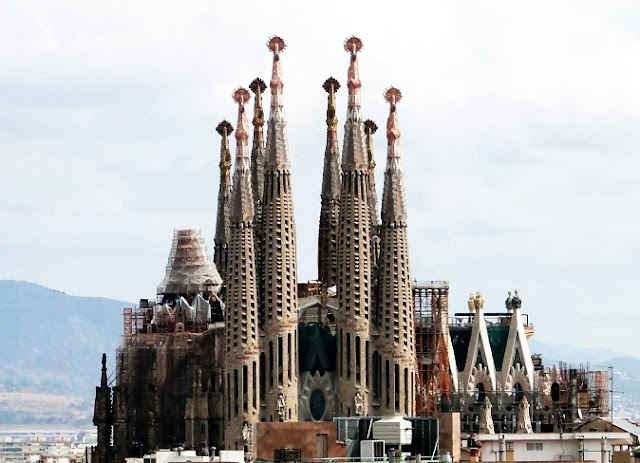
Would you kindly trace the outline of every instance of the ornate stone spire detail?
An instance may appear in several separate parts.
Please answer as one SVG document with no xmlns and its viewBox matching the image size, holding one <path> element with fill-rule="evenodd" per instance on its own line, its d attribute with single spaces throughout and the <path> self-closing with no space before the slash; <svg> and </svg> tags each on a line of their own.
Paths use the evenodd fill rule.
<svg viewBox="0 0 640 463">
<path fill-rule="evenodd" d="M 338 382 L 337 391 L 339 408 L 335 411 L 340 416 L 355 416 L 354 398 L 358 392 L 363 399 L 361 407 L 365 414 L 369 413 L 370 404 L 368 391 L 370 380 L 368 365 L 371 292 L 370 219 L 368 201 L 368 167 L 363 123 L 360 112 L 360 81 L 358 71 L 357 54 L 362 46 L 360 39 L 351 36 L 345 43 L 345 48 L 350 54 L 350 63 L 348 73 L 349 101 L 345 125 L 340 200 L 338 258 L 337 257 L 338 277 L 337 288 L 339 308 L 337 315 L 338 342 Z"/>
<path fill-rule="evenodd" d="M 259 223 L 259 218 L 261 215 L 261 206 L 263 198 L 264 186 L 264 172 L 265 154 L 264 127 L 265 121 L 264 112 L 262 104 L 262 94 L 267 88 L 263 80 L 256 78 L 251 83 L 249 87 L 255 96 L 254 103 L 254 114 L 252 122 L 254 127 L 253 138 L 253 143 L 251 157 L 252 180 L 254 203 L 254 212 L 256 216 L 256 223 Z"/>
<path fill-rule="evenodd" d="M 337 137 L 337 123 L 335 93 L 341 86 L 335 78 L 328 78 L 322 86 L 328 93 L 327 120 L 327 138 L 325 152 L 323 178 L 321 197 L 321 206 L 318 245 L 318 280 L 328 287 L 335 285 L 337 281 L 337 239 L 339 215 L 341 171 L 340 160 L 340 154 Z"/>
<path fill-rule="evenodd" d="M 377 207 L 377 194 L 375 180 L 375 171 L 376 163 L 374 158 L 373 143 L 373 134 L 375 134 L 378 129 L 377 124 L 373 121 L 371 119 L 364 121 L 364 128 L 366 136 L 366 141 L 368 160 L 368 200 L 371 220 L 371 225 L 374 230 L 377 226 L 379 221 Z"/>
<path fill-rule="evenodd" d="M 221 277 L 226 282 L 227 249 L 229 233 L 229 203 L 231 192 L 231 156 L 229 148 L 229 137 L 233 131 L 232 125 L 228 121 L 224 120 L 216 126 L 216 130 L 221 136 L 220 161 L 219 165 L 220 171 L 220 181 L 219 185 L 216 230 L 214 242 L 214 262 Z"/>
<path fill-rule="evenodd" d="M 406 223 L 406 210 L 403 177 L 401 169 L 399 143 L 401 134 L 398 127 L 397 104 L 402 98 L 401 92 L 397 89 L 392 87 L 387 90 L 385 94 L 385 99 L 390 103 L 390 112 L 387 121 L 387 163 L 385 175 L 385 182 L 383 194 L 382 215 L 382 219 L 383 223 Z"/>
<path fill-rule="evenodd" d="M 368 169 L 366 145 L 365 143 L 363 125 L 361 114 L 360 93 L 361 84 L 359 72 L 357 56 L 362 47 L 362 43 L 360 39 L 356 37 L 351 37 L 345 41 L 345 50 L 350 53 L 350 63 L 348 71 L 348 89 L 349 93 L 347 117 L 345 125 L 345 133 L 343 153 L 343 171 L 364 170 Z"/>
<path fill-rule="evenodd" d="M 250 94 L 248 90 L 244 88 L 240 88 L 233 93 L 234 100 L 238 105 L 238 116 L 236 134 L 236 165 L 234 173 L 234 184 L 232 196 L 231 223 L 242 223 L 253 222 L 254 216 L 254 208 L 252 192 L 249 150 L 248 144 L 249 134 L 249 126 L 245 110 L 245 104 L 250 100 Z M 237 180 L 243 182 L 241 185 L 237 184 Z M 249 185 L 243 185 L 249 181 Z"/>
<path fill-rule="evenodd" d="M 245 105 L 251 96 L 248 90 L 241 88 L 234 92 L 233 97 L 238 106 L 238 118 L 236 134 L 236 161 L 234 171 L 228 261 L 228 273 L 234 277 L 228 279 L 227 286 L 225 320 L 226 325 L 225 348 L 225 396 L 226 448 L 242 448 L 247 444 L 251 460 L 255 458 L 253 443 L 243 440 L 244 423 L 259 421 L 260 382 L 259 377 L 259 345 L 257 308 L 258 302 L 255 269 L 254 251 L 255 247 L 253 226 L 254 220 L 251 176 L 248 141 L 249 126 L 245 111 Z"/>
<path fill-rule="evenodd" d="M 350 65 L 348 71 L 348 108 L 360 108 L 361 103 L 360 98 L 360 91 L 361 85 L 357 56 L 362 47 L 362 42 L 359 38 L 352 36 L 345 41 L 345 50 L 350 53 L 351 57 Z"/>
<path fill-rule="evenodd" d="M 298 324 L 296 233 L 288 153 L 282 93 L 283 86 L 280 54 L 285 47 L 284 41 L 279 37 L 272 37 L 267 44 L 273 55 L 273 67 L 271 83 L 271 106 L 267 137 L 264 192 L 264 201 L 262 206 L 263 260 L 262 264 L 263 276 L 262 303 L 264 307 L 263 344 L 261 348 L 267 364 L 264 397 L 264 405 L 261 409 L 262 418 L 267 421 L 298 421 L 298 394 L 297 328 Z M 287 404 L 284 411 L 281 403 Z M 278 404 L 281 393 L 283 398 Z"/>
<path fill-rule="evenodd" d="M 265 118 L 262 103 L 262 95 L 267 87 L 264 81 L 259 78 L 255 78 L 251 83 L 249 87 L 255 96 L 254 103 L 254 114 L 252 122 L 254 127 L 251 160 L 252 182 L 254 209 L 254 231 L 255 253 L 256 274 L 258 285 L 258 294 L 261 295 L 263 291 L 263 259 L 262 254 L 264 245 L 264 241 L 262 220 L 264 188 L 264 176 L 266 149 L 265 150 L 264 130 Z M 264 309 L 259 299 L 258 315 L 259 313 L 259 324 L 262 328 L 264 321 Z"/>
<path fill-rule="evenodd" d="M 290 170 L 290 165 L 288 155 L 288 148 L 286 138 L 286 123 L 284 115 L 283 96 L 283 74 L 280 59 L 280 55 L 286 46 L 282 38 L 275 36 L 268 41 L 268 48 L 273 54 L 272 74 L 270 83 L 271 95 L 270 118 L 268 124 L 268 134 L 266 160 L 266 169 L 275 170 Z"/>
<path fill-rule="evenodd" d="M 397 118 L 396 107 L 401 98 L 401 92 L 393 87 L 385 91 L 385 98 L 390 104 L 390 113 L 387 124 L 388 153 L 382 204 L 382 219 L 380 227 L 379 285 L 380 335 L 378 346 L 381 356 L 383 376 L 392 380 L 383 382 L 380 414 L 412 416 L 415 410 L 414 378 L 415 374 L 414 313 L 410 272 L 403 179 L 400 167 L 398 143 L 400 135 Z"/>
</svg>

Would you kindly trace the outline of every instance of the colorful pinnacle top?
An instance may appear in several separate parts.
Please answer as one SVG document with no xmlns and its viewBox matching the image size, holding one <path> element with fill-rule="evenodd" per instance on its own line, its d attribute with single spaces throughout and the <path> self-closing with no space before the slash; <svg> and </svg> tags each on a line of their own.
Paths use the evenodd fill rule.
<svg viewBox="0 0 640 463">
<path fill-rule="evenodd" d="M 367 141 L 367 148 L 369 160 L 369 166 L 370 176 L 374 176 L 374 169 L 376 165 L 373 156 L 373 142 L 372 135 L 375 134 L 378 129 L 377 124 L 372 120 L 368 119 L 364 121 L 364 125 Z"/>
<path fill-rule="evenodd" d="M 394 87 L 390 87 L 384 94 L 385 100 L 390 103 L 390 112 L 387 121 L 387 131 L 388 149 L 387 154 L 389 159 L 394 158 L 399 158 L 400 156 L 398 145 L 399 139 L 401 135 L 398 126 L 397 114 L 396 109 L 396 104 L 401 100 L 402 96 L 400 90 Z"/>
<path fill-rule="evenodd" d="M 273 60 L 272 75 L 270 84 L 271 92 L 271 108 L 283 108 L 283 91 L 282 70 L 279 55 L 286 47 L 284 40 L 281 37 L 275 36 L 268 41 L 267 45 L 269 49 L 273 54 Z"/>
<path fill-rule="evenodd" d="M 233 127 L 230 122 L 226 121 L 228 120 L 223 120 L 217 125 L 216 130 L 222 137 L 225 137 L 229 135 L 234 131 Z"/>
<path fill-rule="evenodd" d="M 360 92 L 361 84 L 358 67 L 357 54 L 362 48 L 362 42 L 359 38 L 352 36 L 345 41 L 345 50 L 350 53 L 351 57 L 350 64 L 348 71 L 348 85 L 349 93 L 348 106 L 349 108 L 356 107 L 360 107 Z"/>
<path fill-rule="evenodd" d="M 259 78 L 255 78 L 251 83 L 249 87 L 255 95 L 254 108 L 254 117 L 252 121 L 255 128 L 260 128 L 265 124 L 264 116 L 264 112 L 262 106 L 262 102 L 261 95 L 266 89 L 266 85 L 264 81 Z"/>
<path fill-rule="evenodd" d="M 250 100 L 250 94 L 248 90 L 244 88 L 239 88 L 234 92 L 233 97 L 234 101 L 238 104 L 238 115 L 236 135 L 236 146 L 237 144 L 236 153 L 237 163 L 241 162 L 245 168 L 248 164 L 249 155 L 248 148 L 248 128 L 249 128 L 244 106 Z"/>
<path fill-rule="evenodd" d="M 378 128 L 377 124 L 372 120 L 368 119 L 364 121 L 365 131 L 368 134 L 375 134 Z"/>
<path fill-rule="evenodd" d="M 335 133 L 337 129 L 338 120 L 336 114 L 335 92 L 340 88 L 339 82 L 335 78 L 331 77 L 324 82 L 323 87 L 329 94 L 328 100 L 327 117 L 326 121 L 329 132 Z"/>
<path fill-rule="evenodd" d="M 216 130 L 222 137 L 221 143 L 220 162 L 219 167 L 220 167 L 223 180 L 221 181 L 228 181 L 228 172 L 231 166 L 231 160 L 229 148 L 229 144 L 228 137 L 234 130 L 232 124 L 226 120 L 223 120 L 217 125 Z"/>
</svg>

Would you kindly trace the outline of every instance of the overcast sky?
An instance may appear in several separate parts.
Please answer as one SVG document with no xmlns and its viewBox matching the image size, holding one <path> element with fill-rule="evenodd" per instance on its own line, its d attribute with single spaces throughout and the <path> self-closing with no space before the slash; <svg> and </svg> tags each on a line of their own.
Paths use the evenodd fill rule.
<svg viewBox="0 0 640 463">
<path fill-rule="evenodd" d="M 301 279 L 316 279 L 317 234 L 324 149 L 326 94 L 320 85 L 332 75 L 344 86 L 338 93 L 340 129 L 344 123 L 348 58 L 342 43 L 352 33 L 365 43 L 360 58 L 363 115 L 383 127 L 389 110 L 381 94 L 395 84 L 405 95 L 398 107 L 408 210 L 412 274 L 417 280 L 450 280 L 450 312 L 464 312 L 469 291 L 483 291 L 488 311 L 503 311 L 507 290 L 518 289 L 539 340 L 634 351 L 640 319 L 638 302 L 640 211 L 640 3 L 630 1 L 378 2 L 298 2 L 24 1 L 0 1 L 0 278 L 32 281 L 76 295 L 103 296 L 133 301 L 153 295 L 163 276 L 174 228 L 202 228 L 212 251 L 218 185 L 219 137 L 214 128 L 221 119 L 237 120 L 231 92 L 258 76 L 269 81 L 271 58 L 265 44 L 270 35 L 280 34 L 289 44 L 282 58 L 298 242 L 298 272 Z M 387 137 L 382 129 L 375 136 L 378 194 L 381 190 Z"/>
</svg>

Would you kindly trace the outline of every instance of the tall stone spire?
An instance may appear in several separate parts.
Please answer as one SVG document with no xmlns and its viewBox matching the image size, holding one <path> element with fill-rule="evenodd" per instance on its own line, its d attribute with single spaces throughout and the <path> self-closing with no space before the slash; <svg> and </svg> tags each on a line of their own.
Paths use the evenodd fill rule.
<svg viewBox="0 0 640 463">
<path fill-rule="evenodd" d="M 364 122 L 366 138 L 368 170 L 368 180 L 369 184 L 368 193 L 368 199 L 370 214 L 370 219 L 372 230 L 375 230 L 379 223 L 377 207 L 377 194 L 375 180 L 375 169 L 376 165 L 374 157 L 373 144 L 373 134 L 375 134 L 378 128 L 376 123 L 369 119 Z"/>
<path fill-rule="evenodd" d="M 264 132 L 265 117 L 262 102 L 262 94 L 267 87 L 264 81 L 259 78 L 255 78 L 251 83 L 249 87 L 255 96 L 254 103 L 254 114 L 252 122 L 254 127 L 251 157 L 252 186 L 254 205 L 254 229 L 255 251 L 255 260 L 256 276 L 258 284 L 257 289 L 259 295 L 263 294 L 263 262 L 262 255 L 264 244 L 264 240 L 262 222 L 262 207 L 264 192 L 265 147 Z M 260 328 L 264 323 L 264 308 L 259 301 L 258 314 Z"/>
<path fill-rule="evenodd" d="M 290 171 L 283 103 L 283 86 L 280 56 L 285 47 L 284 39 L 274 37 L 268 41 L 268 47 L 273 54 L 273 63 L 271 83 L 271 102 L 266 151 L 263 214 L 264 247 L 263 258 L 263 274 L 264 284 L 262 301 L 265 313 L 263 351 L 265 358 L 265 391 L 262 418 L 267 421 L 298 421 L 298 392 L 297 327 L 298 320 L 296 234 L 290 176 Z"/>
<path fill-rule="evenodd" d="M 378 129 L 377 124 L 371 120 L 366 120 L 364 123 L 366 137 L 368 168 L 368 193 L 367 195 L 369 207 L 369 222 L 371 237 L 370 241 L 372 274 L 371 283 L 371 321 L 374 329 L 379 328 L 380 320 L 381 319 L 378 302 L 378 279 L 379 273 L 378 262 L 380 251 L 379 220 L 377 206 L 377 194 L 375 180 L 375 169 L 376 165 L 374 157 L 373 144 L 373 135 Z"/>
<path fill-rule="evenodd" d="M 96 387 L 96 391 L 94 407 L 93 423 L 97 428 L 97 446 L 95 460 L 99 463 L 107 463 L 111 461 L 111 431 L 112 419 L 111 396 L 111 389 L 108 384 L 106 361 L 106 354 L 103 353 L 102 358 L 101 381 L 100 386 Z"/>
<path fill-rule="evenodd" d="M 218 202 L 214 251 L 214 262 L 220 275 L 226 284 L 226 278 L 227 250 L 229 235 L 229 202 L 231 194 L 231 179 L 230 175 L 231 163 L 231 156 L 229 148 L 229 137 L 233 131 L 232 125 L 228 121 L 224 120 L 216 126 L 216 131 L 221 135 L 220 162 L 219 166 L 220 170 L 220 179 L 218 197 Z"/>
<path fill-rule="evenodd" d="M 225 323 L 226 327 L 225 384 L 226 449 L 245 449 L 253 459 L 255 450 L 254 443 L 246 429 L 250 429 L 251 423 L 258 422 L 259 406 L 259 376 L 258 372 L 259 352 L 257 309 L 257 298 L 254 253 L 254 216 L 248 138 L 249 127 L 245 111 L 245 105 L 251 96 L 248 90 L 241 88 L 234 92 L 234 100 L 238 105 L 238 118 L 236 134 L 236 155 L 230 213 L 230 229 L 228 263 L 229 277 L 227 283 Z"/>
<path fill-rule="evenodd" d="M 251 83 L 249 87 L 255 96 L 254 103 L 254 116 L 252 121 L 254 129 L 253 136 L 253 141 L 251 157 L 252 183 L 252 187 L 255 207 L 254 212 L 257 216 L 263 200 L 264 184 L 265 145 L 263 128 L 265 123 L 264 112 L 262 104 L 262 94 L 266 89 L 266 84 L 260 78 L 256 78 Z"/>
<path fill-rule="evenodd" d="M 387 122 L 387 160 L 382 205 L 382 219 L 380 227 L 381 250 L 379 260 L 379 306 L 381 318 L 380 335 L 378 347 L 381 356 L 382 376 L 386 379 L 382 383 L 382 392 L 380 413 L 384 415 L 397 415 L 412 416 L 415 411 L 415 396 L 414 391 L 415 371 L 414 310 L 410 274 L 403 178 L 400 162 L 399 142 L 400 136 L 397 115 L 397 104 L 402 96 L 399 90 L 392 87 L 385 92 L 385 99 L 390 103 L 390 112 Z"/>
<path fill-rule="evenodd" d="M 368 165 L 363 123 L 360 110 L 360 84 L 357 55 L 363 45 L 359 38 L 351 37 L 345 43 L 345 48 L 350 54 L 350 64 L 348 72 L 348 86 L 349 94 L 342 160 L 343 175 L 341 185 L 340 199 L 337 288 L 339 304 L 337 317 L 338 339 L 338 380 L 337 384 L 338 406 L 336 413 L 340 416 L 350 416 L 368 413 L 370 404 L 368 390 L 370 379 L 368 374 L 369 342 L 369 314 L 371 299 L 370 219 L 368 201 Z"/>
<path fill-rule="evenodd" d="M 341 87 L 335 78 L 328 78 L 322 87 L 328 92 L 327 122 L 327 138 L 325 151 L 323 176 L 318 244 L 318 280 L 327 287 L 337 284 L 337 240 L 340 204 L 341 171 L 340 158 L 337 135 L 337 124 L 335 92 Z"/>
</svg>

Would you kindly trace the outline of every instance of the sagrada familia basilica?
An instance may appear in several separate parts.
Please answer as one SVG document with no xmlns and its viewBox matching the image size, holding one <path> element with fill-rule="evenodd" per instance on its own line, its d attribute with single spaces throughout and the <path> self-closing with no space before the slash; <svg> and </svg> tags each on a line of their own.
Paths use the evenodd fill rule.
<svg viewBox="0 0 640 463">
<path fill-rule="evenodd" d="M 417 282 L 411 272 L 407 231 L 408 221 L 400 149 L 401 129 L 398 115 L 403 93 L 393 86 L 383 93 L 389 109 L 384 126 L 387 143 L 382 199 L 378 206 L 373 145 L 377 124 L 363 118 L 359 57 L 362 41 L 352 36 L 344 43 L 349 59 L 343 93 L 339 81 L 329 77 L 322 86 L 327 93 L 326 138 L 318 236 L 317 281 L 298 282 L 296 233 L 291 178 L 295 175 L 288 147 L 284 104 L 283 39 L 274 36 L 267 43 L 273 59 L 269 83 L 270 99 L 266 101 L 267 84 L 259 78 L 232 93 L 238 111 L 235 127 L 225 119 L 216 128 L 221 137 L 219 188 L 213 262 L 208 258 L 201 233 L 193 230 L 176 230 L 166 272 L 155 301 L 144 299 L 136 309 L 125 309 L 125 333 L 116 357 L 115 380 L 109 383 L 104 357 L 101 384 L 97 389 L 94 422 L 98 428 L 97 462 L 118 461 L 178 444 L 208 455 L 212 447 L 243 450 L 253 459 L 276 448 L 291 446 L 292 430 L 303 429 L 315 436 L 334 436 L 324 443 L 326 455 L 349 452 L 337 449 L 334 418 L 411 417 L 453 414 L 458 432 L 532 431 L 562 427 L 581 411 L 606 413 L 606 378 L 589 376 L 589 372 L 558 369 L 544 370 L 540 358 L 530 353 L 527 339 L 534 333 L 516 292 L 508 298 L 506 310 L 486 313 L 481 294 L 471 294 L 468 312 L 448 314 L 448 281 Z M 346 93 L 347 103 L 342 148 L 339 142 L 336 97 Z M 230 138 L 235 136 L 235 157 L 231 155 Z"/>
</svg>

